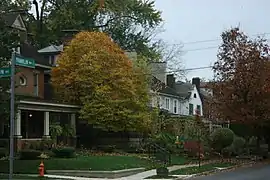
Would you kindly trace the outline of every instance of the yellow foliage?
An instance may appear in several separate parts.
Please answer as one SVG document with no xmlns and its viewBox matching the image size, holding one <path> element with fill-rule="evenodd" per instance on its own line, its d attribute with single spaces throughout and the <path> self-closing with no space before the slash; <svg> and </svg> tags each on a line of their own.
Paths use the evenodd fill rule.
<svg viewBox="0 0 270 180">
<path fill-rule="evenodd" d="M 77 34 L 57 60 L 58 66 L 52 69 L 52 82 L 58 95 L 66 101 L 81 104 L 82 108 L 80 112 L 82 118 L 87 119 L 90 123 L 95 124 L 114 131 L 123 130 L 130 130 L 143 129 L 148 125 L 150 120 L 147 105 L 149 101 L 147 83 L 147 77 L 141 67 L 137 66 L 134 67 L 130 59 L 125 55 L 124 51 L 105 34 L 100 32 L 82 32 Z"/>
</svg>

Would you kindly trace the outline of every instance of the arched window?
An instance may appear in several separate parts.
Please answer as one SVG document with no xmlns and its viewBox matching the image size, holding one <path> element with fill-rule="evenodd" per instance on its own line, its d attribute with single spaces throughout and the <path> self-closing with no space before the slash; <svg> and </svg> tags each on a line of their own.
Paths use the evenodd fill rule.
<svg viewBox="0 0 270 180">
<path fill-rule="evenodd" d="M 21 77 L 20 75 L 19 80 L 21 86 L 25 86 L 27 84 L 27 80 L 26 77 L 22 76 Z"/>
</svg>

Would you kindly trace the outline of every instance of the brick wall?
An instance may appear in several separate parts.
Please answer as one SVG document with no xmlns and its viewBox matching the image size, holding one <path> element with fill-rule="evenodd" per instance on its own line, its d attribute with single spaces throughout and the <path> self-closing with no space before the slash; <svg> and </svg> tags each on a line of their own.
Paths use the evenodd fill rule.
<svg viewBox="0 0 270 180">
<path fill-rule="evenodd" d="M 44 71 L 42 68 L 38 68 L 34 69 L 22 67 L 16 67 L 16 71 L 18 71 L 16 74 L 16 87 L 15 91 L 17 94 L 24 95 L 35 96 L 34 91 L 34 74 L 37 73 L 38 75 L 38 96 L 41 98 L 45 97 L 44 96 Z M 22 77 L 26 79 L 26 83 L 25 85 L 21 85 L 20 82 L 20 77 Z"/>
</svg>

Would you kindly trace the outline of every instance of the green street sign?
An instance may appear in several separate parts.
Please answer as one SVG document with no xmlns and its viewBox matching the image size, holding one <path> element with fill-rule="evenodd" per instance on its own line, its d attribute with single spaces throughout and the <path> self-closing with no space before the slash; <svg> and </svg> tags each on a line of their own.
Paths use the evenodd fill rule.
<svg viewBox="0 0 270 180">
<path fill-rule="evenodd" d="M 11 75 L 11 68 L 0 68 L 0 77 L 10 77 Z"/>
<path fill-rule="evenodd" d="M 34 68 L 35 68 L 35 61 L 33 59 L 21 57 L 16 56 L 16 65 L 25 67 Z"/>
</svg>

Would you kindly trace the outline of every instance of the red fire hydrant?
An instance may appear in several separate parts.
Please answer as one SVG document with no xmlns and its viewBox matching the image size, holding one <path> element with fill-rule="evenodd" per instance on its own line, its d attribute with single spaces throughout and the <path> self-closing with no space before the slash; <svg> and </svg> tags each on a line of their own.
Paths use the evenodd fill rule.
<svg viewBox="0 0 270 180">
<path fill-rule="evenodd" d="M 44 165 L 42 160 L 41 162 L 38 169 L 39 169 L 39 175 L 40 177 L 44 177 Z"/>
</svg>

